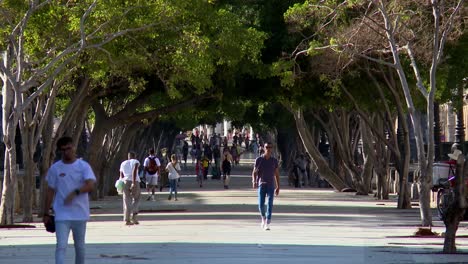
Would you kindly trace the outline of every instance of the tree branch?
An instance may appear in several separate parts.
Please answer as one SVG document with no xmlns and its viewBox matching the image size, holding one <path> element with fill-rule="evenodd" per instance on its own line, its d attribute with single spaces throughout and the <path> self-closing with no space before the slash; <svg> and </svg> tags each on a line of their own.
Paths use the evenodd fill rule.
<svg viewBox="0 0 468 264">
<path fill-rule="evenodd" d="M 392 68 L 394 68 L 397 66 L 393 63 L 390 63 L 383 60 L 374 58 L 360 53 L 355 54 L 358 56 L 366 59 L 377 63 L 380 64 L 385 65 Z"/>
<path fill-rule="evenodd" d="M 81 42 L 80 48 L 83 49 L 86 45 L 86 37 L 85 26 L 85 22 L 87 18 L 90 14 L 92 10 L 96 5 L 97 0 L 94 0 L 93 2 L 88 8 L 83 15 L 80 20 L 80 32 L 81 38 L 80 42 Z"/>
<path fill-rule="evenodd" d="M 410 58 L 412 67 L 417 81 L 417 86 L 419 90 L 423 95 L 426 98 L 426 100 L 429 95 L 423 84 L 423 81 L 414 55 L 411 47 L 409 43 L 404 47 L 406 47 L 407 53 Z"/>
<path fill-rule="evenodd" d="M 439 48 L 437 52 L 437 56 L 436 63 L 440 63 L 440 61 L 443 55 L 443 52 L 446 40 L 450 32 L 452 31 L 453 27 L 453 22 L 456 14 L 461 8 L 463 6 L 464 0 L 460 0 L 452 13 L 449 18 L 441 37 L 440 42 Z"/>
</svg>

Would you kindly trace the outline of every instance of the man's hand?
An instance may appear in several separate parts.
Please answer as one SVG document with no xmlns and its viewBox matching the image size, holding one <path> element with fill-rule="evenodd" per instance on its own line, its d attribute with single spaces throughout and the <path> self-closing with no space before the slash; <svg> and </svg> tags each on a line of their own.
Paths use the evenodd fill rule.
<svg viewBox="0 0 468 264">
<path fill-rule="evenodd" d="M 255 189 L 259 188 L 258 187 L 258 182 L 252 182 L 254 190 Z"/>
<path fill-rule="evenodd" d="M 72 191 L 66 198 L 64 203 L 67 205 L 71 204 L 72 200 L 77 196 L 75 192 L 76 191 Z"/>
<path fill-rule="evenodd" d="M 49 221 L 50 215 L 46 214 L 44 215 L 42 220 L 43 220 L 44 225 Z"/>
<path fill-rule="evenodd" d="M 275 189 L 275 195 L 278 196 L 279 194 L 280 189 L 281 188 L 277 187 Z"/>
<path fill-rule="evenodd" d="M 132 182 L 130 189 L 133 190 L 135 189 L 135 184 L 136 183 Z"/>
</svg>

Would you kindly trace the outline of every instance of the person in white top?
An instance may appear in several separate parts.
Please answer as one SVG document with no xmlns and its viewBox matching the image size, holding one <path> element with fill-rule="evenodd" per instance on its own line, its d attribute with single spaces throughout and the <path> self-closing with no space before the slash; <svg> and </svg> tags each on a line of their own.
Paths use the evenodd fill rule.
<svg viewBox="0 0 468 264">
<path fill-rule="evenodd" d="M 180 177 L 179 173 L 178 173 L 181 169 L 179 164 L 177 160 L 177 156 L 173 153 L 171 156 L 171 162 L 167 164 L 166 169 L 168 171 L 168 175 L 170 186 L 170 193 L 168 199 L 169 200 L 173 199 L 172 198 L 172 194 L 174 191 L 175 197 L 175 201 L 177 201 L 177 182 Z"/>
<path fill-rule="evenodd" d="M 123 211 L 125 224 L 128 225 L 139 224 L 137 218 L 139 206 L 140 196 L 140 179 L 138 175 L 138 168 L 140 164 L 136 158 L 135 160 L 136 154 L 132 151 L 128 153 L 128 159 L 122 162 L 120 168 L 120 178 L 124 180 L 125 184 L 123 192 Z M 132 218 L 129 217 L 132 215 Z"/>
<path fill-rule="evenodd" d="M 155 152 L 153 148 L 152 147 L 149 151 L 149 156 L 145 158 L 144 163 L 144 169 L 143 174 L 146 180 L 146 187 L 149 195 L 147 199 L 148 202 L 150 200 L 155 201 L 155 191 L 157 187 L 158 184 L 159 172 L 161 164 L 159 159 L 155 156 Z M 151 195 L 150 193 L 151 190 Z"/>
<path fill-rule="evenodd" d="M 64 264 L 70 229 L 73 233 L 73 237 L 75 250 L 75 263 L 80 264 L 85 263 L 85 242 L 86 224 L 89 219 L 90 214 L 88 193 L 94 189 L 96 178 L 90 166 L 87 162 L 76 158 L 72 137 L 62 137 L 57 142 L 57 148 L 61 153 L 61 159 L 53 164 L 49 169 L 47 173 L 46 179 L 48 187 L 46 197 L 46 208 L 48 211 L 53 200 L 53 208 L 55 215 L 55 228 L 57 241 L 55 255 L 55 264 Z M 44 213 L 43 223 L 51 222 L 49 213 Z"/>
</svg>

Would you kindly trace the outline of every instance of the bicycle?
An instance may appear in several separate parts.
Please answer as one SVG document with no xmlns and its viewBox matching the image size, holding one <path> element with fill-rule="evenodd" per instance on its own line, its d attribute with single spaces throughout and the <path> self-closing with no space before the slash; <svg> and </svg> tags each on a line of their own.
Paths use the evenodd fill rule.
<svg viewBox="0 0 468 264">
<path fill-rule="evenodd" d="M 438 180 L 438 185 L 434 188 L 437 192 L 437 201 L 436 199 L 438 216 L 440 220 L 444 220 L 444 218 L 448 210 L 451 206 L 455 200 L 455 195 L 453 190 L 455 186 L 455 174 L 454 165 L 456 165 L 456 161 L 448 161 L 449 167 L 447 178 L 442 178 Z"/>
<path fill-rule="evenodd" d="M 456 165 L 456 161 L 449 161 L 449 167 L 448 178 L 446 179 L 443 178 L 438 180 L 438 184 L 435 188 L 437 189 L 437 210 L 439 219 L 443 221 L 449 209 L 453 207 L 453 203 L 455 202 L 455 194 L 454 190 L 456 186 L 456 177 L 454 168 L 455 167 L 451 165 Z M 465 214 L 462 220 L 468 220 L 468 210 L 465 210 Z M 466 188 L 468 188 L 468 179 L 465 183 Z"/>
<path fill-rule="evenodd" d="M 438 216 L 440 220 L 444 220 L 444 217 L 449 209 L 453 203 L 455 199 L 455 195 L 450 183 L 451 179 L 442 179 L 439 181 L 445 181 L 440 185 L 444 186 L 438 189 L 437 194 L 437 206 Z M 452 177 L 450 178 L 454 178 L 456 177 Z M 454 181 L 454 179 L 451 180 Z"/>
</svg>

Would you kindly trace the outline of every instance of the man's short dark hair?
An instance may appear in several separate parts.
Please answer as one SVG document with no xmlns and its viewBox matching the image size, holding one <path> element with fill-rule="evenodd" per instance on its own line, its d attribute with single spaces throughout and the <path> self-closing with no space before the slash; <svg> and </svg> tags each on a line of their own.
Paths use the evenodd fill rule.
<svg viewBox="0 0 468 264">
<path fill-rule="evenodd" d="M 73 143 L 73 139 L 71 137 L 67 136 L 64 136 L 60 138 L 59 139 L 56 144 L 57 148 L 60 149 L 60 148 L 69 144 Z"/>
<path fill-rule="evenodd" d="M 150 148 L 149 150 L 149 154 L 154 155 L 155 153 L 155 152 L 154 148 Z"/>
</svg>

